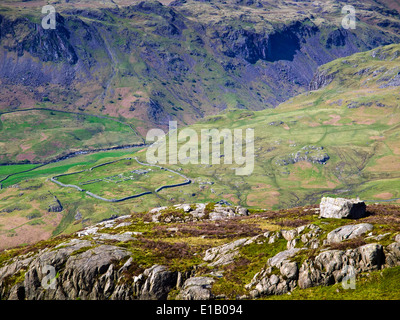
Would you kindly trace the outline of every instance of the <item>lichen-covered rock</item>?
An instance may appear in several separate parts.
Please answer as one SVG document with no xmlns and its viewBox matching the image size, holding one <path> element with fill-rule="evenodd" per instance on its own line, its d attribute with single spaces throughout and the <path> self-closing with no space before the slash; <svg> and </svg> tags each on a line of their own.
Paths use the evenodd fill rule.
<svg viewBox="0 0 400 320">
<path fill-rule="evenodd" d="M 399 265 L 400 265 L 400 242 L 394 242 L 385 247 L 385 263 L 387 267 L 393 267 Z"/>
</svg>

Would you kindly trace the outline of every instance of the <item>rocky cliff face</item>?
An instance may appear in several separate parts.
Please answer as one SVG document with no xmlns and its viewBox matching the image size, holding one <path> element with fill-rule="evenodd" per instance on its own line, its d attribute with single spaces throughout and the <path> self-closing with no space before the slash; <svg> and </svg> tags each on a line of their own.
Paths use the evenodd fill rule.
<svg viewBox="0 0 400 320">
<path fill-rule="evenodd" d="M 274 13 L 266 3 L 258 5 L 245 3 L 183 2 L 176 1 L 167 6 L 150 0 L 135 5 L 77 9 L 63 3 L 57 6 L 56 30 L 44 30 L 40 24 L 22 14 L 0 16 L 0 77 L 3 88 L 0 103 L 2 109 L 25 107 L 26 103 L 44 103 L 49 107 L 129 118 L 138 118 L 159 126 L 165 126 L 169 119 L 177 119 L 189 124 L 209 114 L 214 114 L 227 107 L 244 108 L 258 110 L 273 106 L 306 89 L 318 66 L 334 59 L 396 41 L 397 37 L 388 30 L 384 32 L 373 25 L 364 24 L 354 31 L 345 30 L 331 23 L 320 24 L 317 19 L 324 19 L 315 6 L 313 15 L 302 13 L 300 9 L 293 11 L 295 18 L 283 23 L 275 21 L 287 10 L 295 10 L 288 4 L 279 3 Z M 335 10 L 327 4 L 325 16 L 333 15 Z M 366 4 L 360 15 L 371 14 L 371 8 Z M 381 11 L 377 20 L 389 13 Z M 391 13 L 390 20 L 396 20 L 398 16 Z M 37 17 L 38 10 L 29 13 Z M 325 81 L 316 79 L 317 84 Z"/>
</svg>

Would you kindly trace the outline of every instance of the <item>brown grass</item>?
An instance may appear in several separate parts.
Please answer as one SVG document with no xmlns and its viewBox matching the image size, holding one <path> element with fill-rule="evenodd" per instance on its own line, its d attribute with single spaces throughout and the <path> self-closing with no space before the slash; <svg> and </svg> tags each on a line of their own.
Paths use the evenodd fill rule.
<svg viewBox="0 0 400 320">
<path fill-rule="evenodd" d="M 354 238 L 347 241 L 340 242 L 338 243 L 334 243 L 330 244 L 330 248 L 334 250 L 344 250 L 357 248 L 361 246 L 366 244 L 362 236 L 361 236 Z"/>
<path fill-rule="evenodd" d="M 192 258 L 194 253 L 200 248 L 191 246 L 184 242 L 178 242 L 172 243 L 159 240 L 156 241 L 145 238 L 141 238 L 140 241 L 141 242 L 140 246 L 145 249 L 150 250 L 154 254 L 161 256 L 167 259 L 167 260 L 179 258 L 180 259 L 188 259 Z"/>
<path fill-rule="evenodd" d="M 263 232 L 261 228 L 252 223 L 247 224 L 239 222 L 241 218 L 232 218 L 232 219 L 220 221 L 188 222 L 184 224 L 177 224 L 173 226 L 178 227 L 177 236 L 188 237 L 201 237 L 221 239 L 229 238 L 228 239 L 239 237 L 249 237 L 254 236 Z M 159 226 L 154 227 L 157 236 L 172 236 L 174 232 L 166 230 L 171 227 L 171 225 L 165 226 Z"/>
<path fill-rule="evenodd" d="M 382 225 L 382 228 L 380 228 L 380 232 L 392 230 L 393 231 L 398 231 L 400 227 L 400 206 L 394 205 L 384 204 L 386 205 L 378 204 L 367 205 L 367 212 L 368 216 L 362 219 L 363 222 Z"/>
<path fill-rule="evenodd" d="M 331 114 L 333 115 L 328 115 L 333 119 L 326 121 L 323 122 L 324 125 L 329 125 L 340 126 L 343 124 L 339 124 L 338 121 L 340 121 L 341 117 L 340 115 L 335 115 Z"/>
</svg>

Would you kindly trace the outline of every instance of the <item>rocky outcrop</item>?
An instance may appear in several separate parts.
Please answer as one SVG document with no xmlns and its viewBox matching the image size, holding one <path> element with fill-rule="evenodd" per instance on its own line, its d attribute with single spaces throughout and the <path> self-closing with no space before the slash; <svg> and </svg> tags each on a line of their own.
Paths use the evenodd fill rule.
<svg viewBox="0 0 400 320">
<path fill-rule="evenodd" d="M 256 298 L 267 295 L 279 295 L 288 293 L 298 287 L 302 289 L 317 286 L 325 286 L 340 282 L 350 276 L 356 276 L 360 273 L 367 272 L 400 265 L 400 242 L 394 242 L 386 246 L 376 243 L 368 243 L 352 249 L 339 250 L 335 249 L 329 249 L 329 244 L 347 241 L 364 235 L 374 229 L 371 224 L 364 223 L 356 225 L 346 225 L 327 233 L 327 240 L 322 241 L 321 237 L 324 233 L 320 227 L 314 224 L 305 225 L 297 228 L 273 232 L 267 232 L 251 238 L 240 239 L 224 245 L 209 249 L 205 253 L 203 260 L 207 262 L 209 267 L 218 268 L 234 263 L 240 256 L 241 249 L 250 244 L 274 243 L 278 239 L 286 239 L 288 248 L 279 252 L 269 259 L 265 267 L 255 274 L 251 282 L 245 286 L 251 298 Z M 313 250 L 313 254 L 308 250 Z"/>
<path fill-rule="evenodd" d="M 373 229 L 373 225 L 366 223 L 361 223 L 363 224 L 352 225 L 348 225 L 340 227 L 328 233 L 327 238 L 327 243 L 335 243 L 345 241 L 343 240 L 353 239 L 365 234 Z"/>
<path fill-rule="evenodd" d="M 212 277 L 192 277 L 185 281 L 181 291 L 177 297 L 177 299 L 184 300 L 210 300 L 214 298 L 214 296 L 211 291 L 212 285 L 215 281 Z"/>
<path fill-rule="evenodd" d="M 313 259 L 306 259 L 301 266 L 299 271 L 298 284 L 300 288 L 306 288 L 321 285 L 330 285 L 342 281 L 349 271 L 349 267 L 356 273 L 380 269 L 384 261 L 383 246 L 373 243 L 372 244 L 368 244 L 355 249 L 343 250 L 330 250 L 322 252 Z"/>
<path fill-rule="evenodd" d="M 57 300 L 73 300 L 77 299 L 102 300 L 106 299 L 123 300 L 141 299 L 150 300 L 165 300 L 172 289 L 177 287 L 182 280 L 182 274 L 176 271 L 169 271 L 166 266 L 155 265 L 147 269 L 142 273 L 132 278 L 128 277 L 127 271 L 132 263 L 132 259 L 128 251 L 120 247 L 109 245 L 94 246 L 90 241 L 74 239 L 66 243 L 62 243 L 52 250 L 44 249 L 37 254 L 20 257 L 9 264 L 4 266 L 0 269 L 0 299 Z M 20 276 L 20 280 L 14 279 L 16 275 Z"/>
<path fill-rule="evenodd" d="M 309 90 L 317 90 L 325 87 L 329 85 L 334 79 L 337 72 L 332 72 L 328 69 L 325 69 L 321 70 L 319 68 L 310 82 L 309 86 Z"/>
<path fill-rule="evenodd" d="M 48 212 L 60 212 L 64 209 L 63 208 L 60 202 L 57 197 L 54 196 L 53 200 L 49 205 Z"/>
<path fill-rule="evenodd" d="M 54 247 L 46 247 L 38 251 L 15 257 L 2 265 L 0 269 L 0 299 L 21 300 L 25 299 L 32 300 L 73 300 L 77 299 L 92 300 L 102 300 L 106 299 L 121 300 L 141 299 L 146 300 L 165 300 L 172 289 L 180 288 L 190 273 L 169 270 L 166 266 L 156 264 L 135 275 L 129 270 L 134 263 L 130 252 L 123 247 L 107 244 L 111 241 L 119 243 L 134 240 L 133 235 L 139 235 L 132 232 L 110 233 L 103 232 L 108 228 L 116 230 L 127 226 L 131 223 L 123 220 L 129 216 L 123 216 L 104 221 L 77 233 L 77 237 L 90 236 L 89 240 L 73 238 Z"/>
<path fill-rule="evenodd" d="M 320 204 L 320 218 L 335 218 L 342 219 L 340 218 L 358 219 L 366 216 L 366 203 L 357 199 L 332 198 L 328 197 L 322 197 Z"/>
<path fill-rule="evenodd" d="M 313 146 L 305 146 L 295 153 L 289 154 L 287 157 L 279 158 L 274 162 L 279 165 L 287 165 L 296 163 L 302 161 L 306 161 L 311 163 L 324 164 L 330 159 L 330 156 L 325 152 L 323 147 Z"/>
<path fill-rule="evenodd" d="M 321 219 L 312 214 L 315 219 L 313 223 L 304 224 L 294 228 L 276 226 L 274 231 L 262 231 L 254 236 L 235 236 L 228 242 L 213 247 L 201 245 L 193 252 L 181 243 L 177 247 L 169 244 L 177 240 L 178 229 L 161 225 L 155 221 L 145 221 L 140 228 L 155 231 L 150 236 L 166 230 L 165 241 L 156 241 L 152 238 L 146 238 L 149 232 L 132 231 L 138 218 L 129 215 L 111 218 L 83 229 L 70 236 L 66 236 L 30 247 L 30 251 L 22 249 L 2 253 L 0 261 L 0 299 L 19 300 L 35 300 L 42 299 L 73 300 L 77 299 L 92 300 L 163 300 L 171 298 L 186 300 L 205 300 L 225 298 L 238 291 L 224 293 L 225 282 L 218 282 L 239 278 L 246 294 L 235 298 L 257 298 L 267 295 L 277 295 L 286 294 L 297 288 L 303 289 L 318 286 L 330 285 L 377 270 L 400 266 L 400 234 L 396 231 L 379 228 L 374 222 L 343 225 L 347 220 L 335 220 L 340 227 L 333 229 L 329 221 Z M 180 210 L 183 214 L 202 214 L 201 218 L 219 210 L 223 211 L 224 219 L 231 214 L 246 214 L 241 208 L 203 204 L 192 205 L 185 204 L 170 208 L 162 208 L 151 212 L 161 221 Z M 234 224 L 233 220 L 200 221 L 199 226 L 207 225 Z M 176 260 L 170 265 L 167 259 L 185 259 L 180 267 L 175 267 Z M 254 275 L 251 280 L 242 281 L 242 271 Z M 157 254 L 170 249 L 177 252 L 172 255 Z M 185 225 L 182 219 L 179 228 L 196 225 L 192 223 Z M 255 219 L 274 219 L 270 216 L 260 216 Z M 281 221 L 280 219 L 267 221 L 268 225 Z M 251 259 L 263 259 L 261 263 Z M 241 219 L 240 224 L 249 219 Z M 152 225 L 155 229 L 148 229 Z M 206 238 L 201 237 L 199 242 Z M 247 265 L 254 266 L 248 269 Z"/>
<path fill-rule="evenodd" d="M 284 294 L 289 292 L 298 286 L 302 289 L 317 286 L 325 286 L 340 282 L 350 274 L 356 276 L 358 273 L 382 269 L 383 266 L 387 267 L 400 265 L 400 255 L 398 242 L 395 242 L 385 248 L 381 245 L 376 243 L 366 244 L 355 249 L 341 250 L 328 250 L 320 252 L 315 258 L 307 258 L 300 265 L 297 260 L 292 262 L 290 258 L 295 257 L 297 253 L 302 253 L 301 249 L 292 249 L 281 252 L 269 260 L 267 267 L 256 274 L 251 282 L 245 287 L 250 291 L 250 295 L 254 298 L 263 295 Z"/>
<path fill-rule="evenodd" d="M 175 222 L 182 222 L 197 221 L 206 219 L 213 220 L 220 220 L 240 216 L 246 216 L 250 214 L 247 208 L 239 206 L 226 206 L 219 204 L 205 203 L 198 203 L 193 205 L 185 204 L 180 204 L 169 207 L 159 207 L 151 209 L 148 214 L 151 216 L 151 221 L 156 222 L 164 222 L 168 223 Z"/>
<path fill-rule="evenodd" d="M 239 254 L 239 248 L 249 242 L 249 238 L 243 238 L 227 244 L 221 246 L 208 249 L 205 253 L 203 260 L 209 262 L 210 267 L 220 266 L 234 262 L 235 257 Z"/>
</svg>

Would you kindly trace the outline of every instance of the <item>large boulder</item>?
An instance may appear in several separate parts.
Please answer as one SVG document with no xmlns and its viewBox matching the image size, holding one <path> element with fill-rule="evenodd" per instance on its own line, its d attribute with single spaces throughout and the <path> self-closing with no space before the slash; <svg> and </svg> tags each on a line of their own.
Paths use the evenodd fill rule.
<svg viewBox="0 0 400 320">
<path fill-rule="evenodd" d="M 366 203 L 357 199 L 332 198 L 328 197 L 322 197 L 320 205 L 320 218 L 336 218 L 340 219 L 345 218 L 354 219 L 358 219 L 366 216 Z"/>
</svg>

